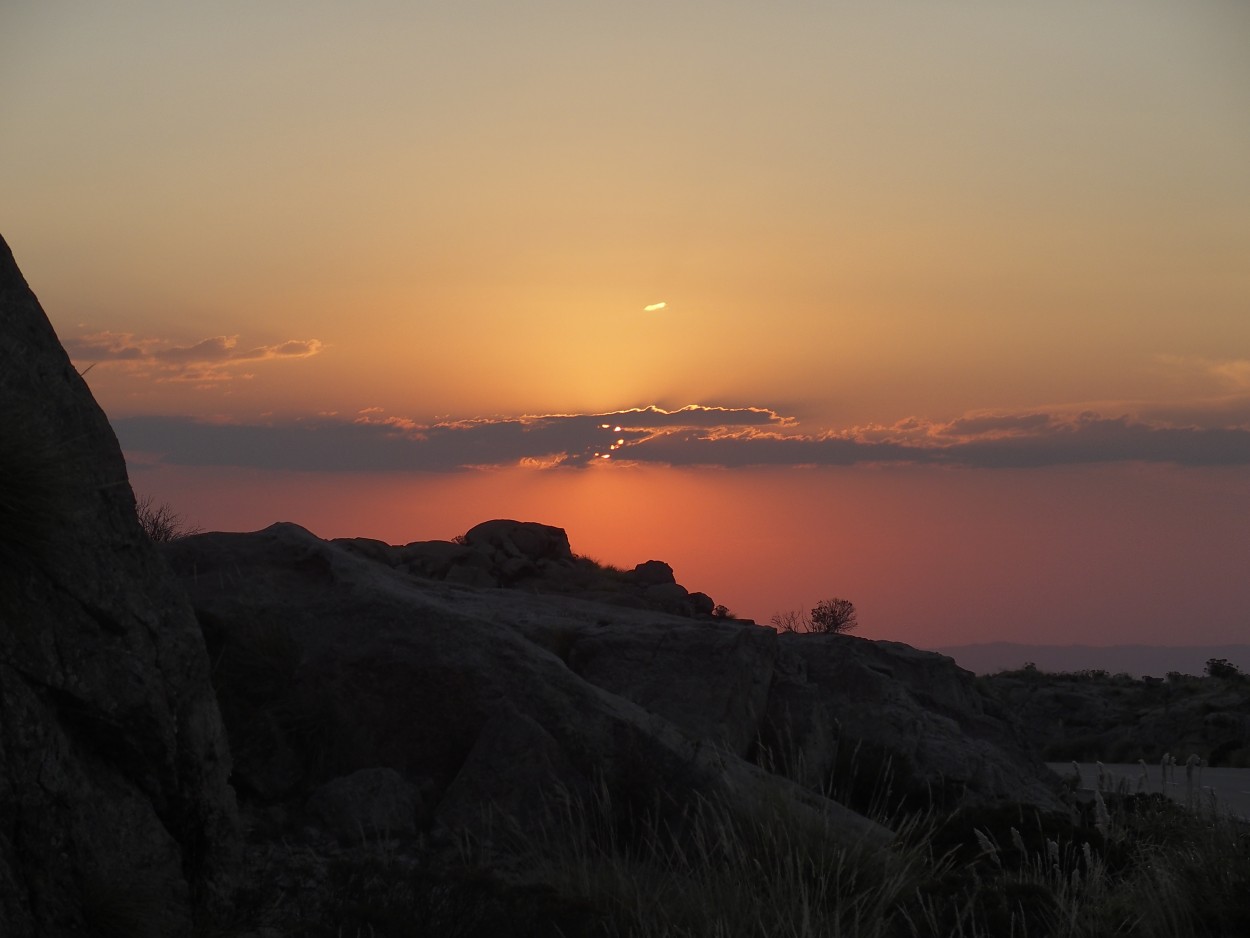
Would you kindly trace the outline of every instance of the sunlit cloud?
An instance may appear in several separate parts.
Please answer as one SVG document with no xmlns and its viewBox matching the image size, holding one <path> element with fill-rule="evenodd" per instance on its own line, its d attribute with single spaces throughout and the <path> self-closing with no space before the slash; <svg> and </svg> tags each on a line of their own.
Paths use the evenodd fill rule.
<svg viewBox="0 0 1250 938">
<path fill-rule="evenodd" d="M 1239 359 L 1208 363 L 1208 371 L 1232 389 L 1244 391 L 1250 391 L 1250 360 Z"/>
<path fill-rule="evenodd" d="M 1157 355 L 1155 361 L 1159 369 L 1177 384 L 1200 387 L 1204 385 L 1216 392 L 1250 393 L 1250 359 L 1215 359 L 1197 356 Z"/>
<path fill-rule="evenodd" d="M 252 376 L 238 370 L 242 366 L 268 361 L 305 359 L 318 354 L 325 348 L 319 339 L 289 340 L 273 345 L 239 348 L 239 336 L 213 336 L 188 345 L 180 345 L 168 340 L 156 338 L 140 338 L 131 333 L 100 332 L 66 339 L 64 345 L 74 363 L 89 367 L 117 368 L 141 377 L 162 381 L 182 381 L 200 384 L 213 384 Z"/>
<path fill-rule="evenodd" d="M 425 423 L 370 407 L 352 417 L 320 416 L 296 420 L 244 423 L 208 422 L 182 417 L 130 417 L 114 421 L 124 449 L 175 464 L 245 466 L 266 469 L 321 471 L 403 471 L 436 472 L 516 466 L 539 470 L 586 467 L 604 463 L 743 468 L 758 466 L 804 467 L 902 464 L 983 469 L 1012 469 L 1131 462 L 1195 466 L 1250 465 L 1250 426 L 1185 426 L 1093 412 L 1031 411 L 1016 413 L 971 413 L 946 422 L 910 417 L 892 424 L 808 432 L 795 421 L 767 408 L 694 405 L 670 411 L 652 405 L 607 413 L 481 417 Z"/>
<path fill-rule="evenodd" d="M 667 303 L 662 301 L 644 306 L 644 311 L 649 312 L 658 311 L 667 308 Z"/>
</svg>

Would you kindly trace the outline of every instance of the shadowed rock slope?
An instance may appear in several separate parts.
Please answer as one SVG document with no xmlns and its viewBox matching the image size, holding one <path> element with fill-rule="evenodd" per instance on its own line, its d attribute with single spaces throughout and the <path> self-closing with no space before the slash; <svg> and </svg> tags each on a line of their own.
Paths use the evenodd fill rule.
<svg viewBox="0 0 1250 938">
<path fill-rule="evenodd" d="M 732 727 L 741 739 L 727 749 L 698 722 L 669 719 L 664 707 L 641 705 L 628 694 L 584 679 L 562 658 L 564 635 L 583 627 L 599 630 L 635 625 L 646 614 L 671 627 L 690 624 L 685 619 L 515 591 L 466 587 L 421 580 L 316 537 L 294 524 L 279 524 L 252 534 L 211 533 L 188 537 L 167 546 L 166 555 L 187 589 L 203 626 L 235 759 L 235 785 L 246 802 L 271 819 L 288 823 L 324 794 L 323 787 L 365 771 L 390 770 L 403 779 L 416 813 L 404 826 L 454 836 L 484 828 L 486 809 L 502 810 L 520 831 L 536 832 L 549 822 L 547 798 L 558 792 L 583 795 L 602 782 L 618 799 L 679 804 L 696 796 L 744 806 L 774 778 L 742 757 L 747 747 L 743 727 Z M 822 814 L 853 837 L 879 835 L 874 824 L 833 802 L 783 782 L 795 804 Z M 724 668 L 725 683 L 689 706 L 706 712 L 737 691 L 732 668 Z M 707 622 L 708 635 L 733 639 L 733 634 Z M 685 656 L 657 662 L 657 667 L 682 667 Z M 762 636 L 772 631 L 743 626 Z"/>
<path fill-rule="evenodd" d="M 121 452 L 107 420 L 72 366 L 8 249 L 0 240 L 0 931 L 7 938 L 81 934 L 188 935 L 195 902 L 212 896 L 231 861 L 236 819 L 225 737 L 209 678 L 203 640 L 193 612 L 138 522 Z"/>
<path fill-rule="evenodd" d="M 241 796 L 277 823 L 301 819 L 322 788 L 364 771 L 390 770 L 403 780 L 416 813 L 404 826 L 433 833 L 472 830 L 486 805 L 502 806 L 522 828 L 543 826 L 543 794 L 586 791 L 602 779 L 617 799 L 680 801 L 694 794 L 738 801 L 773 784 L 858 835 L 872 827 L 826 795 L 846 797 L 854 808 L 975 804 L 1020 800 L 1054 808 L 1051 773 L 1018 743 L 1015 726 L 948 658 L 899 645 L 840 636 L 788 635 L 734 620 L 694 619 L 558 595 L 432 581 L 363 555 L 355 545 L 321 540 L 296 525 L 280 524 L 252 534 L 201 534 L 168 545 L 167 558 L 181 576 L 204 628 L 236 762 L 235 781 Z"/>
</svg>

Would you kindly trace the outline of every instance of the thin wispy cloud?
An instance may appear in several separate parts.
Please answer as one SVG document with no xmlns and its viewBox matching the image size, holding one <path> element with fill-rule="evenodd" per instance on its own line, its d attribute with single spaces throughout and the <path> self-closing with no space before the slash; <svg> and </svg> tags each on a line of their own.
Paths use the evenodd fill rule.
<svg viewBox="0 0 1250 938">
<path fill-rule="evenodd" d="M 836 431 L 807 432 L 794 420 L 767 408 L 694 405 L 672 411 L 653 406 L 601 413 L 483 417 L 428 423 L 370 408 L 351 416 L 333 415 L 278 422 L 204 422 L 182 417 L 130 417 L 114 421 L 123 448 L 176 464 L 245 466 L 267 469 L 319 471 L 453 471 L 502 467 L 576 468 L 612 462 L 730 468 L 908 464 L 985 469 L 1013 469 L 1132 462 L 1196 466 L 1250 466 L 1250 426 L 1176 426 L 1090 412 L 977 413 L 944 422 L 912 417 L 890 425 L 872 425 Z"/>
<path fill-rule="evenodd" d="M 1214 393 L 1250 393 L 1250 359 L 1241 358 L 1219 359 L 1197 356 L 1157 355 L 1154 360 L 1157 368 L 1177 385 L 1198 388 L 1205 388 Z"/>
<path fill-rule="evenodd" d="M 1231 388 L 1240 391 L 1250 391 L 1250 360 L 1240 359 L 1214 362 L 1207 363 L 1208 371 Z"/>
<path fill-rule="evenodd" d="M 67 339 L 64 345 L 72 360 L 81 366 L 115 367 L 160 381 L 220 382 L 250 376 L 240 371 L 244 367 L 267 361 L 305 359 L 319 354 L 325 348 L 319 339 L 288 340 L 274 345 L 239 348 L 239 336 L 213 336 L 188 345 L 181 345 L 161 338 L 142 338 L 130 333 L 100 332 Z"/>
</svg>

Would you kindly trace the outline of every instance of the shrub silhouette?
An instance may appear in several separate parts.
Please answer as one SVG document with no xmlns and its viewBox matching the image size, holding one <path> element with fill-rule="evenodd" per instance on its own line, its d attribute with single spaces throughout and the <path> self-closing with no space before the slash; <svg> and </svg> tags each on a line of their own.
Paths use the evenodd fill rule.
<svg viewBox="0 0 1250 938">
<path fill-rule="evenodd" d="M 1242 673 L 1238 666 L 1223 658 L 1210 658 L 1205 665 L 1205 672 L 1209 677 L 1231 681 L 1241 681 L 1247 676 Z"/>
<path fill-rule="evenodd" d="M 200 533 L 198 528 L 188 527 L 179 513 L 175 512 L 169 504 L 164 502 L 157 504 L 151 496 L 146 496 L 136 501 L 136 513 L 141 526 L 152 541 L 158 543 L 168 543 L 190 535 Z"/>
<path fill-rule="evenodd" d="M 778 632 L 792 633 L 807 632 L 811 630 L 810 619 L 798 610 L 788 610 L 784 612 L 775 614 L 771 617 L 770 622 Z"/>
<path fill-rule="evenodd" d="M 848 600 L 835 597 L 818 603 L 807 615 L 798 610 L 789 610 L 773 615 L 769 621 L 778 632 L 791 633 L 816 633 L 829 634 L 850 632 L 857 627 L 857 615 L 853 603 Z"/>
<path fill-rule="evenodd" d="M 818 603 L 813 609 L 810 618 L 810 631 L 827 634 L 851 632 L 857 625 L 857 613 L 851 601 L 835 597 Z"/>
</svg>

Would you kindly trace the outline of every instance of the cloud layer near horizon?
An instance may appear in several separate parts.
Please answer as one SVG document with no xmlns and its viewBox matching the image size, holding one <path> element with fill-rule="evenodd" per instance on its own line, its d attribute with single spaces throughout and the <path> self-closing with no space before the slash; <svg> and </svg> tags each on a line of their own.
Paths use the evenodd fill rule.
<svg viewBox="0 0 1250 938">
<path fill-rule="evenodd" d="M 173 464 L 309 471 L 453 471 L 462 469 L 519 466 L 535 468 L 583 467 L 608 461 L 727 468 L 762 466 L 845 466 L 867 464 L 903 464 L 985 468 L 1027 468 L 1119 462 L 1143 462 L 1195 466 L 1250 465 L 1250 427 L 1179 426 L 1095 413 L 1031 412 L 969 415 L 943 423 L 910 418 L 887 427 L 876 425 L 824 433 L 805 433 L 795 420 L 765 408 L 690 406 L 672 412 L 653 406 L 604 413 L 475 418 L 424 425 L 371 408 L 351 418 L 334 415 L 266 423 L 208 422 L 185 417 L 138 416 L 113 421 L 124 450 Z"/>
<path fill-rule="evenodd" d="M 166 340 L 154 338 L 139 338 L 130 333 L 118 333 L 106 331 L 67 339 L 63 344 L 73 361 L 88 366 L 121 367 L 140 377 L 166 381 L 186 381 L 209 385 L 239 377 L 248 377 L 236 369 L 241 366 L 277 359 L 299 359 L 311 357 L 323 350 L 323 344 L 318 339 L 288 340 L 277 344 L 238 349 L 238 336 L 213 336 L 188 345 L 178 345 Z"/>
</svg>

